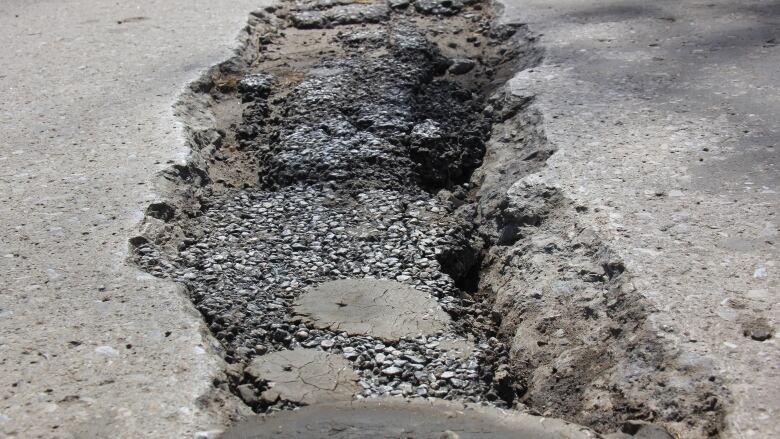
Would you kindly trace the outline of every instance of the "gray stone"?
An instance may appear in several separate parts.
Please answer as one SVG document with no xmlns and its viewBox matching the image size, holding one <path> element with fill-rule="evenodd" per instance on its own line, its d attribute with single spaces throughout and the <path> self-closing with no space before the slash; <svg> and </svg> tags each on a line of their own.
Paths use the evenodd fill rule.
<svg viewBox="0 0 780 439">
<path fill-rule="evenodd" d="M 460 75 L 465 74 L 471 71 L 476 65 L 476 61 L 469 59 L 462 59 L 453 59 L 451 65 L 448 70 L 450 74 L 456 75 Z"/>
<path fill-rule="evenodd" d="M 255 98 L 263 98 L 268 96 L 275 81 L 273 75 L 263 74 L 251 74 L 244 77 L 238 84 L 238 89 L 242 94 L 250 95 Z"/>
<path fill-rule="evenodd" d="M 246 404 L 250 405 L 254 404 L 258 402 L 257 394 L 255 388 L 250 384 L 243 384 L 238 386 L 237 385 L 237 390 L 240 397 Z"/>
<path fill-rule="evenodd" d="M 631 435 L 632 438 L 637 439 L 673 439 L 673 436 L 662 427 L 660 425 L 638 420 L 633 420 L 625 423 L 623 427 L 623 432 Z"/>
<path fill-rule="evenodd" d="M 391 8 L 396 9 L 402 9 L 408 7 L 411 2 L 411 0 L 389 0 L 388 3 Z"/>
<path fill-rule="evenodd" d="M 405 359 L 406 358 L 413 363 L 420 364 L 422 364 L 426 363 L 426 359 L 420 356 L 414 355 L 405 355 Z"/>
<path fill-rule="evenodd" d="M 292 15 L 292 22 L 295 27 L 302 29 L 321 28 L 326 24 L 326 19 L 322 13 L 318 11 L 304 11 Z"/>
<path fill-rule="evenodd" d="M 415 0 L 415 9 L 419 12 L 424 14 L 441 15 L 453 15 L 462 9 L 464 5 L 463 0 Z"/>
<path fill-rule="evenodd" d="M 332 8 L 325 13 L 333 24 L 338 25 L 364 23 L 377 23 L 389 19 L 389 9 L 386 5 L 378 4 L 374 5 L 358 4 L 352 4 Z"/>
<path fill-rule="evenodd" d="M 384 375 L 393 376 L 399 375 L 402 371 L 399 367 L 393 366 L 381 370 Z"/>
</svg>

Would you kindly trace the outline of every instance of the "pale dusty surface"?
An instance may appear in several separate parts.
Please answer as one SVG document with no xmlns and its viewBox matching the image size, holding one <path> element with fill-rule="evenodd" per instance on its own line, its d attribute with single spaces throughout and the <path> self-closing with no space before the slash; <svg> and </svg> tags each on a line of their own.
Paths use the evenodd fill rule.
<svg viewBox="0 0 780 439">
<path fill-rule="evenodd" d="M 205 68 L 228 57 L 250 10 L 263 6 L 263 1 L 183 1 L 177 0 L 126 2 L 79 0 L 65 2 L 4 0 L 0 5 L 0 126 L 0 277 L 0 437 L 191 437 L 197 431 L 219 428 L 226 419 L 211 406 L 194 402 L 209 391 L 212 378 L 222 367 L 202 329 L 201 318 L 175 286 L 146 276 L 125 263 L 128 235 L 155 194 L 151 183 L 156 172 L 187 156 L 171 108 L 182 86 Z"/>
<path fill-rule="evenodd" d="M 307 405 L 324 402 L 351 399 L 361 388 L 356 384 L 359 378 L 352 368 L 350 363 L 339 355 L 312 349 L 297 349 L 289 351 L 281 351 L 258 357 L 251 363 L 246 372 L 257 380 L 268 381 L 269 388 L 262 393 L 262 398 L 270 402 L 280 399 Z"/>
<path fill-rule="evenodd" d="M 367 335 L 391 341 L 406 337 L 434 334 L 447 328 L 450 318 L 441 308 L 436 300 L 422 292 L 399 282 L 387 280 L 365 279 L 347 279 L 322 283 L 312 288 L 297 299 L 293 311 L 302 316 L 305 321 L 318 328 L 346 332 L 351 335 Z"/>
<path fill-rule="evenodd" d="M 373 399 L 349 402 L 319 404 L 292 412 L 286 412 L 271 416 L 253 418 L 236 426 L 225 434 L 224 439 L 241 439 L 279 437 L 310 438 L 394 438 L 405 437 L 423 439 L 459 438 L 464 439 L 488 438 L 515 439 L 584 439 L 597 437 L 594 432 L 583 427 L 558 420 L 492 408 L 440 400 L 404 400 L 400 398 Z"/>
<path fill-rule="evenodd" d="M 760 438 L 780 437 L 780 353 L 774 337 L 762 342 L 742 335 L 756 319 L 765 318 L 774 332 L 780 319 L 778 234 L 778 149 L 780 145 L 780 86 L 777 76 L 780 54 L 777 31 L 780 21 L 780 6 L 775 2 L 684 1 L 680 2 L 537 0 L 508 1 L 507 18 L 529 24 L 531 30 L 542 34 L 540 45 L 547 50 L 544 65 L 523 73 L 513 81 L 515 93 L 538 95 L 537 103 L 545 117 L 544 130 L 557 151 L 541 178 L 561 187 L 569 197 L 590 210 L 580 218 L 595 227 L 625 260 L 636 286 L 659 310 L 651 318 L 671 348 L 681 349 L 684 357 L 707 356 L 726 380 L 733 399 L 723 437 Z"/>
</svg>

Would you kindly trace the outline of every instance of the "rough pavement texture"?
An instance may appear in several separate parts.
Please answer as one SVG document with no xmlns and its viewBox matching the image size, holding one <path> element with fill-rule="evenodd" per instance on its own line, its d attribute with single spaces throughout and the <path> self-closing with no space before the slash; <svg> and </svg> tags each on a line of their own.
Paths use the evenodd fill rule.
<svg viewBox="0 0 780 439">
<path fill-rule="evenodd" d="M 450 319 L 435 299 L 426 296 L 419 291 L 396 281 L 363 279 L 330 281 L 316 286 L 299 296 L 293 307 L 293 312 L 303 317 L 303 321 L 320 329 L 328 329 L 353 335 L 369 335 L 385 341 L 397 341 L 402 338 L 413 337 L 421 335 L 432 335 L 447 329 Z"/>
<path fill-rule="evenodd" d="M 522 74 L 513 82 L 517 95 L 539 95 L 535 103 L 544 117 L 543 127 L 551 145 L 558 150 L 537 180 L 557 186 L 579 209 L 578 220 L 594 229 L 623 259 L 633 285 L 655 310 L 648 318 L 664 346 L 724 379 L 731 396 L 722 437 L 765 438 L 780 436 L 777 419 L 780 414 L 780 355 L 775 336 L 780 315 L 778 296 L 778 165 L 780 97 L 776 73 L 780 58 L 777 36 L 780 8 L 775 1 L 687 1 L 681 2 L 599 1 L 595 2 L 518 0 L 507 3 L 506 18 L 528 22 L 531 30 L 543 34 L 539 42 L 545 50 L 545 63 Z"/>
<path fill-rule="evenodd" d="M 360 389 L 357 383 L 359 377 L 352 369 L 351 364 L 341 356 L 322 351 L 303 349 L 296 349 L 276 352 L 255 358 L 244 371 L 257 382 L 262 382 L 265 389 L 259 397 L 268 402 L 274 402 L 279 399 L 305 405 L 336 400 L 350 400 Z"/>
<path fill-rule="evenodd" d="M 210 403 L 211 381 L 222 368 L 200 317 L 177 286 L 144 274 L 126 263 L 128 234 L 143 215 L 142 211 L 157 195 L 152 183 L 155 173 L 188 156 L 171 109 L 184 84 L 198 76 L 201 70 L 229 56 L 249 12 L 263 1 L 146 1 L 126 3 L 88 1 L 7 1 L 0 4 L 0 65 L 0 126 L 0 274 L 0 437 L 110 437 L 192 437 L 193 432 L 222 427 L 231 406 L 215 409 Z"/>
<path fill-rule="evenodd" d="M 436 400 L 423 401 L 419 400 L 380 399 L 346 403 L 331 403 L 304 408 L 298 411 L 254 418 L 236 426 L 224 434 L 223 439 L 256 439 L 276 437 L 305 438 L 363 438 L 464 439 L 488 438 L 507 439 L 590 439 L 600 437 L 591 430 L 555 419 L 548 419 L 516 412 Z"/>
</svg>

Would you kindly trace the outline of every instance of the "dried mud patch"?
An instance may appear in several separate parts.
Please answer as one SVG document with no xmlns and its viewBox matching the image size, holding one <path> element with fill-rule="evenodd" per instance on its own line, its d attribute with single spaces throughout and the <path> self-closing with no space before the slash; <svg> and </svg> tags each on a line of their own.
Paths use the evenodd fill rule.
<svg viewBox="0 0 780 439">
<path fill-rule="evenodd" d="M 570 202 L 541 171 L 553 150 L 542 132 L 542 116 L 535 107 L 531 96 L 493 95 L 494 123 L 483 166 L 474 175 L 476 207 L 464 206 L 458 213 L 479 226 L 472 247 L 480 252 L 481 265 L 477 299 L 491 304 L 495 315 L 501 316 L 497 337 L 511 345 L 510 362 L 517 402 L 547 416 L 561 417 L 604 432 L 619 431 L 638 434 L 638 421 L 656 423 L 681 437 L 717 437 L 722 427 L 726 393 L 708 358 L 670 349 L 650 320 L 654 310 L 632 283 L 620 257 L 597 235 L 577 220 L 589 208 Z"/>
</svg>

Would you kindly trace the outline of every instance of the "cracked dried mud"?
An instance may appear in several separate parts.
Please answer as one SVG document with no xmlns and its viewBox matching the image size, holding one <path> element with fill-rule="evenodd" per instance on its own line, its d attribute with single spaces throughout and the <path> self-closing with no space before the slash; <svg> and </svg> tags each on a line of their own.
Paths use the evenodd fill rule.
<svg viewBox="0 0 780 439">
<path fill-rule="evenodd" d="M 407 285 L 396 281 L 365 279 L 346 279 L 323 283 L 304 293 L 296 299 L 293 310 L 307 326 L 339 332 L 345 332 L 349 335 L 366 335 L 378 338 L 385 342 L 398 342 L 400 339 L 434 335 L 449 328 L 450 318 L 441 308 L 436 300 Z"/>
</svg>

